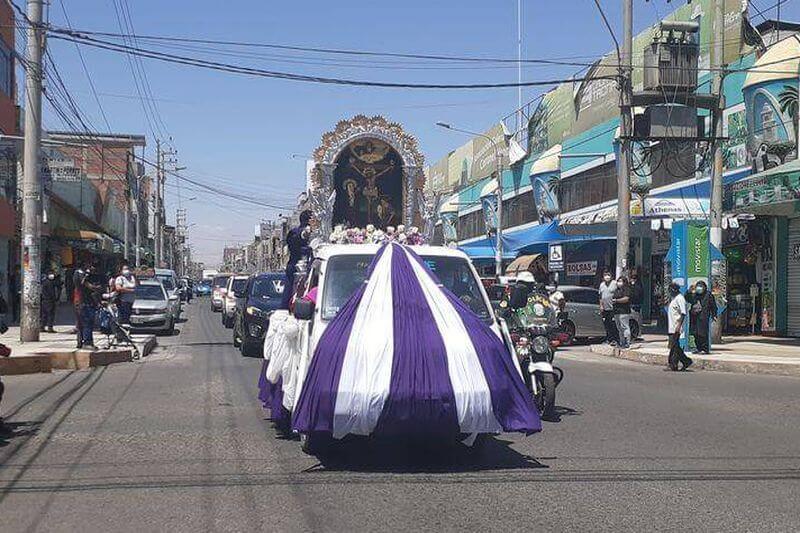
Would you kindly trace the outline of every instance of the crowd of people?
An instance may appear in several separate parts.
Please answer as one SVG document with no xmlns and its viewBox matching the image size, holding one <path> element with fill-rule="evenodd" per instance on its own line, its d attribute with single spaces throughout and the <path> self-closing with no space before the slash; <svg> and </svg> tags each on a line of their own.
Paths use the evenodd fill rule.
<svg viewBox="0 0 800 533">
<path fill-rule="evenodd" d="M 693 336 L 695 343 L 695 353 L 710 354 L 710 345 L 709 336 L 711 321 L 716 319 L 718 311 L 715 300 L 704 280 L 690 286 L 684 295 L 679 284 L 673 281 L 668 287 L 667 316 L 667 327 L 669 354 L 668 359 L 668 367 L 674 371 L 687 369 L 694 361 L 686 355 L 680 339 L 685 339 L 685 324 L 688 316 L 689 324 L 689 333 Z M 610 271 L 606 271 L 598 288 L 599 305 L 606 335 L 605 342 L 623 349 L 630 348 L 632 339 L 630 325 L 631 313 L 635 311 L 640 312 L 643 298 L 643 287 L 637 273 L 633 272 L 629 279 L 623 275 L 614 280 Z"/>
<path fill-rule="evenodd" d="M 640 312 L 643 298 L 643 287 L 637 273 L 632 273 L 630 279 L 624 275 L 619 276 L 615 281 L 610 271 L 604 271 L 603 280 L 598 289 L 599 305 L 606 336 L 605 342 L 621 348 L 630 348 L 632 340 L 630 324 L 631 316 L 633 311 Z"/>
</svg>

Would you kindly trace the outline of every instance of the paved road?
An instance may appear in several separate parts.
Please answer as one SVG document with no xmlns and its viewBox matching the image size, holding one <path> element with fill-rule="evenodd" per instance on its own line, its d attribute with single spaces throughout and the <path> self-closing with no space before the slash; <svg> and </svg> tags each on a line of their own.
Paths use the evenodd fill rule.
<svg viewBox="0 0 800 533">
<path fill-rule="evenodd" d="M 165 347 L 142 363 L 130 363 L 81 372 L 6 378 L 10 394 L 2 409 L 21 433 L 0 448 L 0 531 L 72 530 L 95 531 L 320 531 L 454 529 L 523 530 L 797 530 L 800 519 L 800 416 L 800 379 L 696 372 L 673 374 L 654 367 L 590 355 L 581 347 L 559 354 L 567 376 L 559 397 L 561 420 L 534 437 L 505 436 L 492 440 L 480 455 L 451 450 L 410 451 L 350 445 L 335 462 L 324 465 L 301 453 L 297 442 L 277 439 L 255 400 L 258 359 L 244 359 L 229 345 L 230 331 L 222 328 L 218 314 L 210 314 L 207 301 L 192 303 L 179 335 L 161 340 Z"/>
</svg>

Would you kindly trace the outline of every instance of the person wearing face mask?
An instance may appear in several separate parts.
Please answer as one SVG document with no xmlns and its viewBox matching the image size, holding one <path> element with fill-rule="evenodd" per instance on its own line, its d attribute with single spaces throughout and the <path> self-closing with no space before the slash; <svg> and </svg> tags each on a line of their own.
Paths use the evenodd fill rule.
<svg viewBox="0 0 800 533">
<path fill-rule="evenodd" d="M 606 270 L 603 275 L 603 280 L 598 288 L 599 302 L 599 306 L 606 334 L 605 342 L 613 345 L 619 342 L 619 337 L 614 317 L 614 295 L 617 288 L 617 284 L 613 279 L 610 271 Z"/>
<path fill-rule="evenodd" d="M 709 332 L 711 320 L 715 320 L 718 311 L 715 299 L 710 293 L 705 282 L 701 280 L 695 284 L 694 290 L 691 294 L 687 294 L 687 302 L 690 306 L 689 310 L 690 320 L 690 330 L 695 339 L 696 353 L 710 353 Z"/>
<path fill-rule="evenodd" d="M 118 308 L 119 312 L 119 322 L 123 324 L 129 324 L 133 305 L 135 298 L 136 280 L 128 264 L 122 264 L 121 273 L 115 280 L 115 290 L 119 296 Z"/>
<path fill-rule="evenodd" d="M 631 334 L 630 328 L 631 308 L 631 289 L 626 276 L 620 276 L 617 281 L 617 286 L 612 300 L 615 323 L 619 338 L 619 347 L 625 349 L 630 348 Z"/>
<path fill-rule="evenodd" d="M 48 270 L 44 280 L 41 285 L 41 331 L 45 331 L 54 333 L 54 323 L 57 303 L 59 298 L 60 288 L 56 280 L 56 276 L 52 270 Z"/>
<path fill-rule="evenodd" d="M 694 361 L 686 355 L 680 344 L 681 337 L 684 337 L 683 326 L 687 313 L 687 308 L 686 301 L 680 290 L 680 286 L 673 281 L 669 286 L 669 292 L 670 300 L 667 311 L 668 319 L 668 340 L 669 350 L 668 362 L 669 368 L 673 371 L 679 371 L 679 363 L 683 364 L 683 370 L 686 370 Z"/>
</svg>

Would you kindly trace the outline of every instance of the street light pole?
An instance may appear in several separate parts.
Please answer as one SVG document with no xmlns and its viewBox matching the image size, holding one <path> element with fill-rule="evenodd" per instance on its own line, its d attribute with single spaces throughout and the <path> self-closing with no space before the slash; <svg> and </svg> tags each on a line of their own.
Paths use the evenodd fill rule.
<svg viewBox="0 0 800 533">
<path fill-rule="evenodd" d="M 502 275 L 502 268 L 503 246 L 502 238 L 503 194 L 502 171 L 502 161 L 499 148 L 495 140 L 488 135 L 455 127 L 450 124 L 442 122 L 437 122 L 436 125 L 442 128 L 484 138 L 490 142 L 494 150 L 495 155 L 496 173 L 496 189 L 497 203 L 496 212 L 497 216 L 495 262 L 495 271 L 498 278 Z"/>
<path fill-rule="evenodd" d="M 22 266 L 21 270 L 22 286 L 22 300 L 20 320 L 20 338 L 22 342 L 38 341 L 40 336 L 41 253 L 42 190 L 39 172 L 39 155 L 41 136 L 42 56 L 45 36 L 42 24 L 43 0 L 28 0 L 27 5 L 28 31 L 25 67 L 26 71 L 25 88 L 26 99 L 25 106 L 24 156 L 22 238 Z"/>
</svg>

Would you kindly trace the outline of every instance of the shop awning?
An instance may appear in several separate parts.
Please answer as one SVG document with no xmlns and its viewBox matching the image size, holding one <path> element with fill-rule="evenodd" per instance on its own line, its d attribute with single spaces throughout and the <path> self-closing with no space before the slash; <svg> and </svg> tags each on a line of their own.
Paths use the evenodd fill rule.
<svg viewBox="0 0 800 533">
<path fill-rule="evenodd" d="M 794 160 L 776 167 L 756 174 L 725 187 L 723 199 L 723 207 L 725 211 L 735 213 L 742 213 L 780 215 L 792 215 L 797 213 L 800 208 L 800 161 Z"/>
<path fill-rule="evenodd" d="M 543 254 L 536 253 L 538 254 L 531 254 L 518 257 L 506 268 L 505 275 L 510 276 L 515 276 L 517 273 L 530 270 L 530 267 L 538 261 L 546 261 L 546 256 Z"/>
<path fill-rule="evenodd" d="M 94 243 L 100 250 L 110 252 L 113 248 L 114 239 L 104 233 L 88 230 L 57 228 L 51 231 L 51 236 L 80 241 L 88 241 Z"/>
<path fill-rule="evenodd" d="M 664 218 L 683 219 L 708 219 L 710 208 L 710 180 L 706 179 L 692 181 L 682 186 L 653 193 L 642 200 L 638 198 L 632 198 L 630 210 L 631 216 L 636 219 L 660 219 Z M 605 207 L 585 210 L 564 216 L 559 219 L 562 225 L 575 226 L 616 223 L 617 217 L 617 203 L 613 202 Z M 745 169 L 730 173 L 724 176 L 724 184 L 726 188 L 750 179 L 746 177 L 750 170 Z"/>
<path fill-rule="evenodd" d="M 494 259 L 496 251 L 496 239 L 493 237 L 489 238 L 485 238 L 459 246 L 462 251 L 468 255 L 471 259 L 476 260 Z M 503 259 L 507 260 L 515 258 L 517 254 L 515 249 L 510 248 L 508 240 L 504 235 L 503 240 Z"/>
<path fill-rule="evenodd" d="M 549 244 L 584 241 L 612 239 L 614 236 L 585 234 L 568 234 L 560 227 L 559 222 L 554 220 L 550 222 L 529 227 L 521 230 L 503 232 L 503 259 L 512 259 L 521 254 L 527 254 L 535 252 L 546 252 Z M 484 238 L 458 247 L 473 259 L 487 259 L 494 258 L 495 252 L 495 238 Z"/>
<path fill-rule="evenodd" d="M 534 226 L 515 232 L 509 234 L 508 237 L 510 243 L 518 254 L 525 254 L 535 252 L 545 253 L 550 244 L 610 239 L 615 237 L 599 234 L 567 234 L 556 219 L 547 223 Z"/>
</svg>

